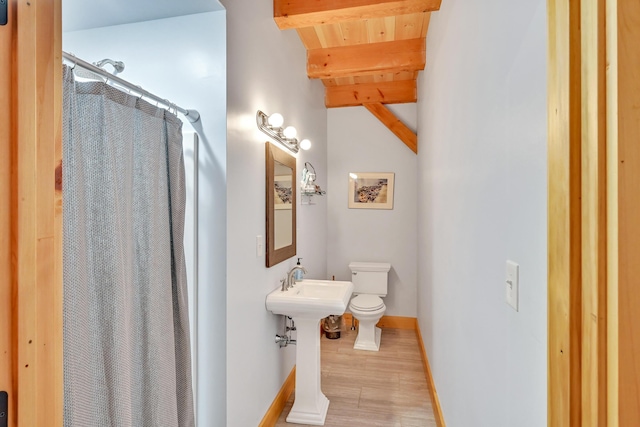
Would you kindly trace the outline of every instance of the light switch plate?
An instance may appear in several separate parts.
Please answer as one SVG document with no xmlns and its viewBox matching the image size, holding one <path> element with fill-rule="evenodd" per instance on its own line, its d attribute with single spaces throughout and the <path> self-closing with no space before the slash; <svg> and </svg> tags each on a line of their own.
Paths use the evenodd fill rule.
<svg viewBox="0 0 640 427">
<path fill-rule="evenodd" d="M 519 266 L 517 263 L 508 260 L 506 264 L 506 300 L 509 305 L 515 309 L 515 311 L 519 311 Z"/>
</svg>

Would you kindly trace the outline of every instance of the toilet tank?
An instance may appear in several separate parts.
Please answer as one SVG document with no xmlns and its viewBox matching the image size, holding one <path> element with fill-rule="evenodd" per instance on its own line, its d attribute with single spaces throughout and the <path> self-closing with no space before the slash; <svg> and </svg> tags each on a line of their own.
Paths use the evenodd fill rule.
<svg viewBox="0 0 640 427">
<path fill-rule="evenodd" d="M 383 297 L 387 295 L 388 283 L 388 273 L 391 267 L 390 263 L 355 262 L 352 262 L 348 265 L 352 272 L 352 276 L 351 280 L 354 286 L 353 291 L 354 294 L 369 294 Z"/>
</svg>

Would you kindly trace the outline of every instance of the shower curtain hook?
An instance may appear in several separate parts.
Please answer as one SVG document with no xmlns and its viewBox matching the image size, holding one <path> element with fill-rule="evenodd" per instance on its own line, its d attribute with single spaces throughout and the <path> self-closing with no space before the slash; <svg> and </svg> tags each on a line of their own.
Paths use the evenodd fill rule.
<svg viewBox="0 0 640 427">
<path fill-rule="evenodd" d="M 77 65 L 77 58 L 75 54 L 71 53 L 69 55 L 73 57 L 71 70 L 74 71 Z"/>
<path fill-rule="evenodd" d="M 167 99 L 164 99 L 165 103 L 166 104 L 168 108 L 166 109 L 171 113 L 173 113 L 172 109 L 173 110 L 175 110 L 175 114 L 177 115 L 177 112 L 176 105 L 172 103 L 172 102 Z"/>
<path fill-rule="evenodd" d="M 134 89 L 133 87 L 130 87 L 128 88 L 132 96 L 137 96 L 138 100 L 143 100 L 144 95 L 143 94 L 143 89 L 140 85 L 136 85 Z M 139 89 L 136 93 L 135 89 L 136 88 Z M 134 91 L 132 94 L 132 90 Z"/>
</svg>

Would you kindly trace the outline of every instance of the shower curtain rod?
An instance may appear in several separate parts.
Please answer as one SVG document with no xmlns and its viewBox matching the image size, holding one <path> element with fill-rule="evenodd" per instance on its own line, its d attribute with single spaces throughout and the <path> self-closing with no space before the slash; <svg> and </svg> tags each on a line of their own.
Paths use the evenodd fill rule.
<svg viewBox="0 0 640 427">
<path fill-rule="evenodd" d="M 95 65 L 81 59 L 72 54 L 63 51 L 63 57 L 77 66 L 81 67 L 121 85 L 130 90 L 156 102 L 164 105 L 169 108 L 173 108 L 185 116 L 191 123 L 195 123 L 199 121 L 200 115 L 197 110 L 189 109 L 185 109 L 176 105 L 149 92 Z"/>
</svg>

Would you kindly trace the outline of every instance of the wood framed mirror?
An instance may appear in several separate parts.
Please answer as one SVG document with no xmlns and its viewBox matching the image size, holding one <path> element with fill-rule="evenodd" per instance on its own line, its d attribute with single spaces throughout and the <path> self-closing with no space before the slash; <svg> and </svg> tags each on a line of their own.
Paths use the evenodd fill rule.
<svg viewBox="0 0 640 427">
<path fill-rule="evenodd" d="M 266 173 L 266 266 L 270 267 L 296 255 L 296 158 L 267 141 L 265 145 Z"/>
</svg>

